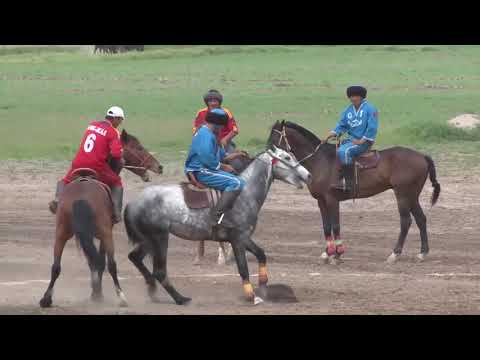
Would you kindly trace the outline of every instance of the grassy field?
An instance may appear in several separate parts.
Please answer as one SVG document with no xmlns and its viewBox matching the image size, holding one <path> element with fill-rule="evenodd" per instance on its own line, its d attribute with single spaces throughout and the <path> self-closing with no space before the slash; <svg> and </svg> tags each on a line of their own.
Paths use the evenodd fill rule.
<svg viewBox="0 0 480 360">
<path fill-rule="evenodd" d="M 85 47 L 4 47 L 0 47 L 0 159 L 70 159 L 76 150 L 87 121 L 100 118 L 110 105 L 121 105 L 126 111 L 125 128 L 139 137 L 148 148 L 159 153 L 158 159 L 183 160 L 191 139 L 191 124 L 197 110 L 203 106 L 202 95 L 208 88 L 217 88 L 224 93 L 226 107 L 231 109 L 239 123 L 241 133 L 236 140 L 241 147 L 254 151 L 261 150 L 274 120 L 285 119 L 300 123 L 321 136 L 335 125 L 340 112 L 347 104 L 345 89 L 350 84 L 362 83 L 369 89 L 369 99 L 380 110 L 379 148 L 395 145 L 409 146 L 435 154 L 463 153 L 475 164 L 480 157 L 480 131 L 467 132 L 446 126 L 447 120 L 461 113 L 477 113 L 480 97 L 480 46 L 149 46 L 144 53 L 131 53 L 112 56 L 92 56 Z"/>
</svg>

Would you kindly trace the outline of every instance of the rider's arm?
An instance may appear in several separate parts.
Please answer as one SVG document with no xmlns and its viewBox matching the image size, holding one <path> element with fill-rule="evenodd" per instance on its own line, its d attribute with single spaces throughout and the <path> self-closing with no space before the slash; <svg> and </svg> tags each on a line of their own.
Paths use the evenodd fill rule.
<svg viewBox="0 0 480 360">
<path fill-rule="evenodd" d="M 230 112 L 229 114 L 230 114 L 227 125 L 229 130 L 230 130 L 228 134 L 221 139 L 222 145 L 224 145 L 224 146 L 232 139 L 236 136 L 237 136 L 239 132 L 237 124 L 233 116 Z"/>
<path fill-rule="evenodd" d="M 330 131 L 325 140 L 326 143 L 329 139 L 336 137 L 339 137 L 348 130 L 348 124 L 346 118 L 346 111 L 343 111 L 341 115 L 339 120 L 336 126 L 333 130 Z"/>
<path fill-rule="evenodd" d="M 211 136 L 206 136 L 203 134 L 198 133 L 194 140 L 193 145 L 201 163 L 205 167 L 211 170 L 217 170 L 222 166 L 216 153 L 217 149 L 216 139 L 213 135 Z"/>
<path fill-rule="evenodd" d="M 123 151 L 123 147 L 120 139 L 120 135 L 119 135 L 117 130 L 112 128 L 109 132 L 109 137 L 110 137 L 108 145 L 110 150 L 110 154 L 112 158 L 119 159 L 122 157 Z"/>
<path fill-rule="evenodd" d="M 368 112 L 368 123 L 366 131 L 362 139 L 373 143 L 375 140 L 377 134 L 378 126 L 378 111 L 373 107 L 371 107 Z"/>
<path fill-rule="evenodd" d="M 202 124 L 201 123 L 202 121 L 200 113 L 202 112 L 198 111 L 195 120 L 194 118 L 193 127 L 193 134 L 195 134 L 198 129 L 199 129 Z"/>
</svg>

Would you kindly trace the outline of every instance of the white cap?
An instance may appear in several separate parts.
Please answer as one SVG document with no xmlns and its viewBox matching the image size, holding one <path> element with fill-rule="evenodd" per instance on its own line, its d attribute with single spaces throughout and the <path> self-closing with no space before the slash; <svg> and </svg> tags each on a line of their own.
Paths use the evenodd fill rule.
<svg viewBox="0 0 480 360">
<path fill-rule="evenodd" d="M 112 106 L 114 107 L 109 108 L 107 112 L 107 116 L 116 117 L 120 117 L 124 119 L 124 113 L 123 109 L 117 106 Z"/>
</svg>

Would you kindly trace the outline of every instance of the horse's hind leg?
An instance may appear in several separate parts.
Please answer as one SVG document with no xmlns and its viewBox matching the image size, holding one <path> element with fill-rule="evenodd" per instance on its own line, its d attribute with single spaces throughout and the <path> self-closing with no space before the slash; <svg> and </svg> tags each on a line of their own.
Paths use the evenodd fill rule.
<svg viewBox="0 0 480 360">
<path fill-rule="evenodd" d="M 167 275 L 167 262 L 168 240 L 168 232 L 163 232 L 151 236 L 153 237 L 152 244 L 154 248 L 153 265 L 153 275 L 160 283 L 172 298 L 173 298 L 177 305 L 183 305 L 191 301 L 191 298 L 185 297 L 178 293 L 174 286 L 170 282 Z"/>
<path fill-rule="evenodd" d="M 134 250 L 129 253 L 128 258 L 140 272 L 143 276 L 147 284 L 148 289 L 148 293 L 150 297 L 153 302 L 158 302 L 156 295 L 157 290 L 156 279 L 144 264 L 143 260 L 147 254 L 144 248 L 144 244 L 138 244 L 134 249 Z"/>
<path fill-rule="evenodd" d="M 119 306 L 128 306 L 127 300 L 119 283 L 117 271 L 117 266 L 114 257 L 114 247 L 112 233 L 111 231 L 106 234 L 103 241 L 107 255 L 107 262 L 108 270 L 112 278 L 115 287 L 116 293 L 119 299 Z"/>
<path fill-rule="evenodd" d="M 404 244 L 409 230 L 412 223 L 411 215 L 410 214 L 412 206 L 412 201 L 408 195 L 403 193 L 397 189 L 394 190 L 397 200 L 398 209 L 400 216 L 400 224 L 401 228 L 400 232 L 399 237 L 391 255 L 388 257 L 387 262 L 392 263 L 396 261 L 401 254 L 403 250 Z"/>
<path fill-rule="evenodd" d="M 73 236 L 73 233 L 62 227 L 57 227 L 56 234 L 56 238 L 54 248 L 54 262 L 51 268 L 51 279 L 48 287 L 44 295 L 38 304 L 43 308 L 50 307 L 52 304 L 52 300 L 54 285 L 60 274 L 61 270 L 61 259 L 66 242 Z"/>
<path fill-rule="evenodd" d="M 420 232 L 421 244 L 421 248 L 420 252 L 417 256 L 418 260 L 423 261 L 428 253 L 429 251 L 428 239 L 427 230 L 427 219 L 417 199 L 416 203 L 413 207 L 411 212 L 415 220 Z"/>
<path fill-rule="evenodd" d="M 97 263 L 98 276 L 98 287 L 100 295 L 99 299 L 103 299 L 103 297 L 102 292 L 103 294 L 102 286 L 103 272 L 104 274 L 106 264 L 105 259 L 106 257 L 104 244 L 101 240 L 99 250 L 98 265 Z"/>
</svg>

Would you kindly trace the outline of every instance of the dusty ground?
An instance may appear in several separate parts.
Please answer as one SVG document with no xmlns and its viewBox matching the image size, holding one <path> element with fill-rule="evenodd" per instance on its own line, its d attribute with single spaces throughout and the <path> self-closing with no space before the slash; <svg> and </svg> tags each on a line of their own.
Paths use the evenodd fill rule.
<svg viewBox="0 0 480 360">
<path fill-rule="evenodd" d="M 122 223 L 115 231 L 116 255 L 122 285 L 130 304 L 128 308 L 117 307 L 111 279 L 107 273 L 104 280 L 105 301 L 102 306 L 89 302 L 89 269 L 72 240 L 67 246 L 63 259 L 62 275 L 57 282 L 53 308 L 43 311 L 37 305 L 48 283 L 52 254 L 54 218 L 47 210 L 47 203 L 53 195 L 56 178 L 66 170 L 67 164 L 32 162 L 0 162 L 0 308 L 0 314 L 453 314 L 480 314 L 480 246 L 478 237 L 480 185 L 476 175 L 464 176 L 459 174 L 439 176 L 442 192 L 438 205 L 431 210 L 428 205 L 432 189 L 428 182 L 422 195 L 422 203 L 428 218 L 431 252 L 426 263 L 416 263 L 415 256 L 419 250 L 419 236 L 416 224 L 412 225 L 402 260 L 394 265 L 386 265 L 385 260 L 390 253 L 399 231 L 399 220 L 392 192 L 387 192 L 376 197 L 342 204 L 342 233 L 348 247 L 344 263 L 336 266 L 322 264 L 319 259 L 325 245 L 320 235 L 321 223 L 316 203 L 306 190 L 297 190 L 284 184 L 275 183 L 260 216 L 255 239 L 266 251 L 269 261 L 270 283 L 291 286 L 300 302 L 292 304 L 265 303 L 256 307 L 243 302 L 240 280 L 234 265 L 216 266 L 216 243 L 207 243 L 207 265 L 192 265 L 196 244 L 172 237 L 170 242 L 169 263 L 170 277 L 180 292 L 194 299 L 187 307 L 176 306 L 162 289 L 159 294 L 164 303 L 152 304 L 147 297 L 143 280 L 127 258 L 129 247 Z M 126 201 L 133 198 L 146 184 L 126 172 Z M 174 182 L 181 178 L 178 174 L 154 177 L 154 183 Z M 256 261 L 250 260 L 250 272 L 255 283 L 257 270 Z"/>
</svg>

